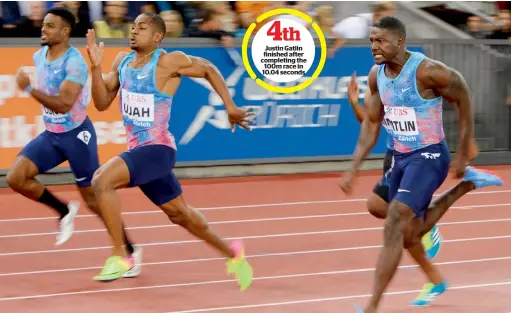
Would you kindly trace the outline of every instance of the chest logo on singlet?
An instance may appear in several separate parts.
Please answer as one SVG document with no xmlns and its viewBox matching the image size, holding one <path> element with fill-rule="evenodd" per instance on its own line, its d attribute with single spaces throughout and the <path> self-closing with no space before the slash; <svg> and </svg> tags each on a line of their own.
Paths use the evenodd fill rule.
<svg viewBox="0 0 511 313">
<path fill-rule="evenodd" d="M 146 78 L 150 76 L 150 73 L 145 73 L 147 74 L 141 73 L 137 75 L 137 79 L 141 80 L 142 79 Z"/>
<path fill-rule="evenodd" d="M 385 114 L 383 122 L 383 125 L 393 133 L 396 135 L 407 136 L 415 136 L 419 135 L 419 131 L 417 123 L 416 113 L 414 108 L 408 107 L 393 107 L 385 106 L 384 109 Z"/>
<path fill-rule="evenodd" d="M 122 90 L 122 112 L 124 117 L 131 123 L 135 126 L 139 127 L 148 128 L 153 127 L 154 123 L 154 94 L 142 94 L 138 93 L 130 92 L 126 90 Z"/>
<path fill-rule="evenodd" d="M 66 114 L 63 114 L 55 112 L 44 106 L 42 106 L 43 118 L 49 122 L 56 124 L 65 123 L 66 121 Z"/>
</svg>

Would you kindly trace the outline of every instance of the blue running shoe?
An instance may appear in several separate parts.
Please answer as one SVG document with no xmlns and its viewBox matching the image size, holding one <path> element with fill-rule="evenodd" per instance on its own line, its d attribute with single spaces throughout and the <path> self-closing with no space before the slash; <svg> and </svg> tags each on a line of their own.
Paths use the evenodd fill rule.
<svg viewBox="0 0 511 313">
<path fill-rule="evenodd" d="M 421 292 L 414 301 L 410 302 L 412 306 L 421 306 L 419 307 L 429 306 L 432 301 L 439 295 L 443 294 L 447 289 L 447 284 L 444 282 L 435 286 L 433 283 L 428 283 L 424 285 L 423 289 Z"/>
<path fill-rule="evenodd" d="M 357 313 L 364 313 L 364 311 L 361 307 L 356 304 L 354 306 Z"/>
<path fill-rule="evenodd" d="M 465 175 L 462 181 L 469 181 L 473 183 L 477 189 L 490 186 L 502 186 L 503 184 L 502 180 L 495 174 L 488 171 L 483 170 L 472 167 L 467 167 L 465 170 Z"/>
<path fill-rule="evenodd" d="M 425 249 L 426 255 L 428 259 L 433 260 L 438 254 L 440 250 L 443 238 L 441 237 L 438 226 L 436 224 L 428 233 L 423 236 L 422 241 L 423 245 Z"/>
</svg>

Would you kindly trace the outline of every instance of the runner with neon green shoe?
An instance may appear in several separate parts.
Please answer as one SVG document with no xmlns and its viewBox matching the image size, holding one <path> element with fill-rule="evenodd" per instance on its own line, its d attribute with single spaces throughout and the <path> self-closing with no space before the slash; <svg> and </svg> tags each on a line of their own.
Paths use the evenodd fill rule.
<svg viewBox="0 0 511 313">
<path fill-rule="evenodd" d="M 227 273 L 233 275 L 238 281 L 241 291 L 251 286 L 253 274 L 252 268 L 246 259 L 243 244 L 239 241 L 235 241 L 230 244 L 221 239 L 209 226 L 204 217 L 196 210 L 188 205 L 184 199 L 181 186 L 173 172 L 176 159 L 176 145 L 174 137 L 169 131 L 170 114 L 173 97 L 179 87 L 182 76 L 200 77 L 206 79 L 224 102 L 232 130 L 238 125 L 246 129 L 251 129 L 247 124 L 252 121 L 248 118 L 254 115 L 250 110 L 238 108 L 233 102 L 225 81 L 214 65 L 205 59 L 190 56 L 178 51 L 168 53 L 159 47 L 166 33 L 165 23 L 160 16 L 148 12 L 138 16 L 134 24 L 130 41 L 131 53 L 122 52 L 118 54 L 109 73 L 103 79 L 101 65 L 103 54 L 103 43 L 97 45 L 94 30 L 89 30 L 87 37 L 87 51 L 91 62 L 92 94 L 95 106 L 100 112 L 107 109 L 120 91 L 120 106 L 128 139 L 128 150 L 104 164 L 94 175 L 93 186 L 102 215 L 113 242 L 113 249 L 111 257 L 107 259 L 103 269 L 94 279 L 98 281 L 112 281 L 120 278 L 134 266 L 134 259 L 127 254 L 123 241 L 123 235 L 120 214 L 120 203 L 115 191 L 121 188 L 139 187 L 146 196 L 166 213 L 170 221 L 185 228 L 190 233 L 211 245 L 227 258 Z"/>
</svg>

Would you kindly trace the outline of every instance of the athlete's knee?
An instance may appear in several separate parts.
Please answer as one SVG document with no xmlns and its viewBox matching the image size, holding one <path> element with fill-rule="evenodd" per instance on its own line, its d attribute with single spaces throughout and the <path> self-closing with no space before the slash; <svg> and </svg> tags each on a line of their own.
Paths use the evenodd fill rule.
<svg viewBox="0 0 511 313">
<path fill-rule="evenodd" d="M 28 178 L 30 177 L 27 177 L 26 170 L 20 167 L 12 167 L 7 174 L 6 178 L 6 182 L 10 188 L 14 190 L 15 191 L 19 191 L 24 190 L 25 185 Z"/>
<path fill-rule="evenodd" d="M 393 207 L 392 214 L 396 220 L 396 227 L 399 229 L 403 237 L 403 247 L 407 249 L 419 243 L 421 239 L 420 232 L 423 220 L 414 218 L 416 215 L 414 211 L 411 208 L 404 204 L 396 201 L 396 205 Z M 391 211 L 389 207 L 389 215 L 391 215 Z M 398 218 L 400 222 L 397 222 Z"/>
<path fill-rule="evenodd" d="M 413 211 L 405 205 L 397 201 L 393 201 L 389 206 L 387 217 L 385 221 L 384 235 L 386 240 L 403 240 L 403 247 L 409 246 L 412 242 L 412 238 L 411 236 L 413 228 L 413 224 L 412 215 Z"/>
<path fill-rule="evenodd" d="M 22 189 L 25 179 L 19 172 L 13 169 L 10 169 L 6 177 L 6 182 L 10 188 L 16 191 Z"/>
<path fill-rule="evenodd" d="M 96 196 L 100 195 L 104 192 L 113 189 L 113 185 L 110 181 L 107 175 L 105 175 L 101 168 L 97 170 L 96 170 L 93 176 L 91 183 L 92 188 Z"/>
<path fill-rule="evenodd" d="M 192 227 L 195 229 L 207 230 L 209 226 L 204 216 L 198 211 L 194 208 L 189 206 L 183 201 L 178 198 L 160 206 L 171 222 L 177 225 L 187 228 Z"/>
<path fill-rule="evenodd" d="M 373 193 L 369 198 L 367 201 L 367 206 L 369 213 L 377 218 L 384 219 L 385 219 L 387 215 L 388 205 L 386 201 L 385 201 L 379 196 Z"/>
</svg>

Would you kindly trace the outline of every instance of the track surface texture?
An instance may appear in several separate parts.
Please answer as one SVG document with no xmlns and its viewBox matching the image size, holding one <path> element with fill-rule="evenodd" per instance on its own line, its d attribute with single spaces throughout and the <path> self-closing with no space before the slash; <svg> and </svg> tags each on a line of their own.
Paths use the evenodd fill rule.
<svg viewBox="0 0 511 313">
<path fill-rule="evenodd" d="M 100 312 L 146 313 L 209 312 L 265 313 L 354 313 L 353 303 L 365 304 L 371 292 L 375 265 L 383 239 L 382 222 L 367 213 L 365 200 L 380 177 L 382 171 L 366 171 L 358 177 L 353 196 L 346 197 L 337 186 L 340 173 L 215 179 L 182 180 L 184 193 L 189 204 L 201 210 L 216 231 L 227 239 L 243 238 L 250 261 L 254 268 L 255 278 L 251 288 L 243 293 L 225 271 L 224 259 L 215 251 L 180 228 L 172 225 L 163 213 L 148 201 L 138 189 L 119 190 L 124 221 L 132 239 L 143 248 L 143 268 L 141 276 L 107 283 L 93 282 L 92 277 L 98 273 L 111 250 L 110 239 L 101 223 L 83 203 L 76 221 L 76 232 L 69 242 L 57 249 L 54 245 L 57 228 L 56 217 L 50 209 L 5 189 L 0 189 L 0 312 L 18 313 L 83 313 Z M 511 167 L 493 166 L 485 168 L 500 174 L 505 183 L 504 187 L 475 190 L 458 201 L 446 214 L 439 224 L 444 243 L 435 261 L 451 287 L 428 308 L 415 308 L 408 305 L 425 283 L 425 278 L 405 253 L 399 269 L 384 298 L 380 313 L 412 313 L 416 312 L 441 313 L 509 313 L 511 309 L 511 188 L 507 183 L 511 178 Z M 74 185 L 49 188 L 65 200 L 80 199 Z M 457 182 L 450 177 L 440 189 L 438 194 Z"/>
</svg>

